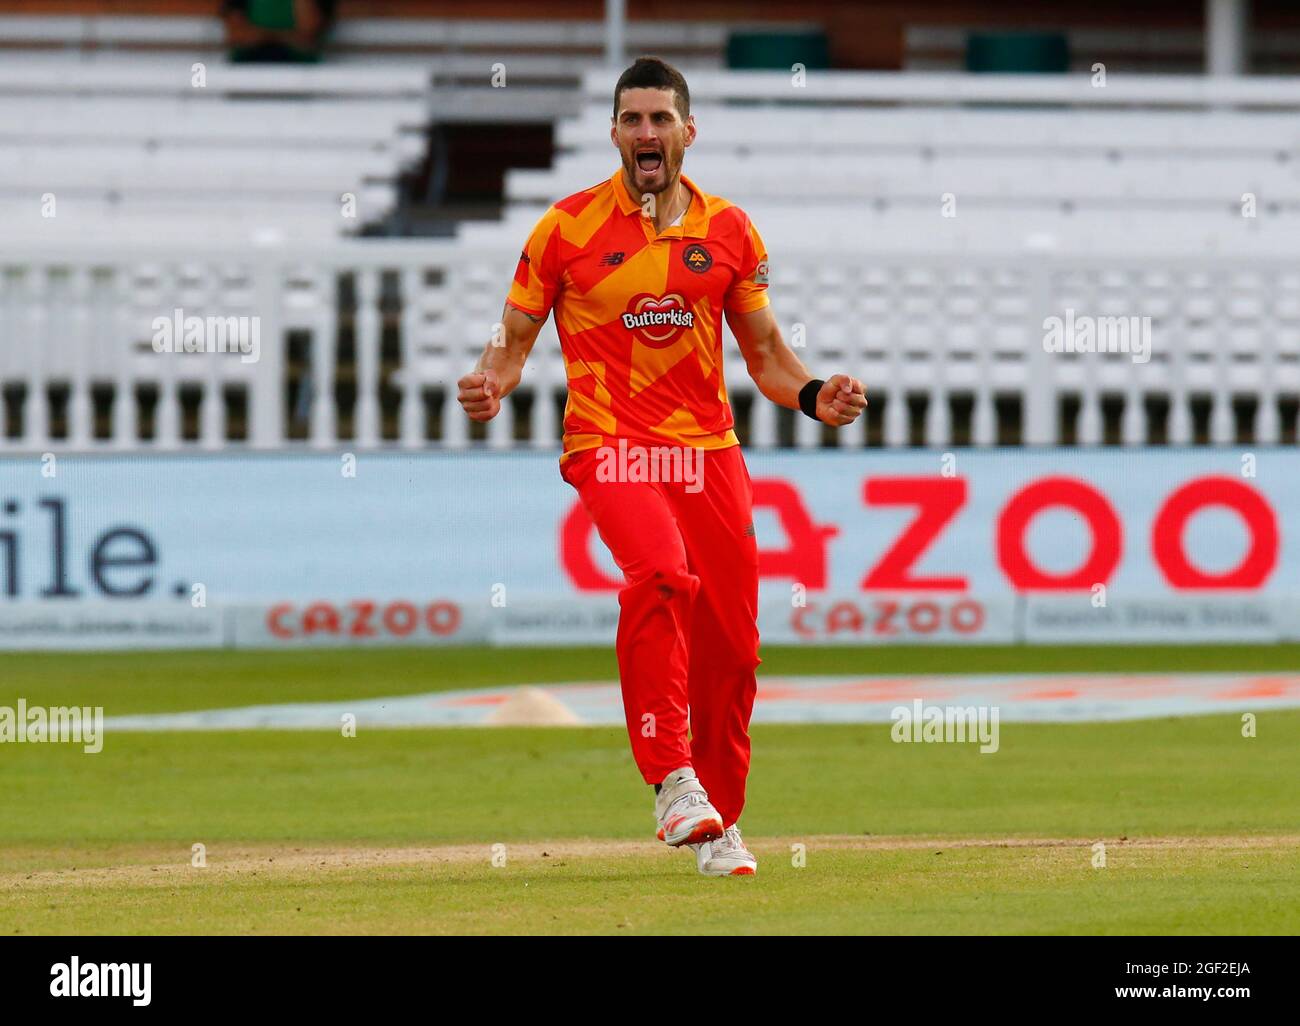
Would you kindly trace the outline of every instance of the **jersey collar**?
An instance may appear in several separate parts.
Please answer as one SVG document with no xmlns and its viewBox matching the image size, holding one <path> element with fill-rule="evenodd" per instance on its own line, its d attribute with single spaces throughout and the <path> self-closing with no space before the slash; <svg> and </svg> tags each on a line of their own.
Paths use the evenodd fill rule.
<svg viewBox="0 0 1300 1026">
<path fill-rule="evenodd" d="M 706 238 L 709 220 L 706 201 L 703 192 L 682 172 L 681 181 L 691 193 L 691 200 L 683 221 L 674 227 L 666 228 L 659 236 L 660 238 L 678 236 L 696 238 Z M 623 170 L 620 166 L 610 180 L 619 209 L 624 214 L 634 214 L 641 215 L 641 203 L 629 193 L 624 178 Z"/>
</svg>

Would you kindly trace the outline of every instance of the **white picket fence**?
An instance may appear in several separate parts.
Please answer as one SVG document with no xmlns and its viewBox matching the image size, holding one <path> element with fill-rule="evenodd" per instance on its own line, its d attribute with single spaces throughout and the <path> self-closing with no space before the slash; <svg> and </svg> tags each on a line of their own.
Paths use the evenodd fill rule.
<svg viewBox="0 0 1300 1026">
<path fill-rule="evenodd" d="M 219 449 L 226 448 L 428 446 L 555 447 L 565 384 L 559 343 L 549 322 L 529 362 L 522 388 L 479 440 L 455 401 L 455 380 L 473 364 L 499 317 L 518 251 L 448 243 L 347 240 L 308 249 L 161 246 L 133 251 L 97 244 L 46 250 L 0 246 L 0 447 L 6 451 Z M 986 255 L 808 249 L 774 254 L 772 298 L 787 339 L 802 341 L 801 357 L 818 374 L 847 371 L 864 379 L 882 414 L 883 445 L 952 444 L 954 397 L 970 403 L 970 442 L 983 445 L 999 441 L 996 403 L 1009 401 L 1021 408 L 1020 442 L 1062 443 L 1059 407 L 1063 397 L 1078 397 L 1077 442 L 1094 445 L 1103 438 L 1103 403 L 1122 403 L 1122 441 L 1141 444 L 1150 438 L 1148 399 L 1168 403 L 1167 442 L 1193 442 L 1193 405 L 1209 403 L 1208 441 L 1230 444 L 1239 433 L 1233 402 L 1243 396 L 1258 401 L 1248 434 L 1262 444 L 1280 439 L 1280 406 L 1300 396 L 1300 270 L 1291 259 L 1241 256 L 1106 257 L 1024 252 Z M 153 347 L 155 317 L 172 320 L 178 307 L 185 316 L 257 318 L 261 348 L 255 363 L 234 354 L 159 354 Z M 1046 317 L 1150 317 L 1152 356 L 1146 363 L 1122 353 L 1060 355 L 1044 347 Z M 726 380 L 732 400 L 748 408 L 747 435 L 752 446 L 773 447 L 782 440 L 778 409 L 756 393 L 729 335 Z M 247 436 L 232 442 L 228 420 L 233 392 L 247 411 Z M 794 423 L 794 445 L 822 445 L 820 426 L 800 416 Z M 290 347 L 310 389 L 290 402 Z M 156 397 L 149 439 L 143 438 L 141 391 Z M 862 421 L 835 436 L 840 446 L 864 445 Z M 924 403 L 923 431 L 918 439 L 908 409 Z M 199 410 L 186 432 L 185 403 Z M 305 413 L 306 431 L 290 428 L 298 413 Z M 335 403 L 339 386 L 356 401 Z"/>
</svg>

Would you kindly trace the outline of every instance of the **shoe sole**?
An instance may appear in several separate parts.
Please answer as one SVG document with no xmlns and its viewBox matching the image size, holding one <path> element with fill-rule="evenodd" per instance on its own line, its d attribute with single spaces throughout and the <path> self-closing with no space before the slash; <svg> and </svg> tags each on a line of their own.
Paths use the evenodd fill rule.
<svg viewBox="0 0 1300 1026">
<path fill-rule="evenodd" d="M 701 871 L 702 875 L 719 878 L 733 876 L 752 876 L 756 875 L 756 871 L 754 867 L 748 866 L 741 866 L 732 870 L 724 872 L 715 872 Z"/>
<path fill-rule="evenodd" d="M 697 823 L 688 834 L 677 840 L 668 839 L 661 829 L 660 836 L 669 846 L 678 847 L 690 844 L 697 844 L 719 839 L 724 833 L 723 825 L 719 819 L 705 819 Z"/>
</svg>

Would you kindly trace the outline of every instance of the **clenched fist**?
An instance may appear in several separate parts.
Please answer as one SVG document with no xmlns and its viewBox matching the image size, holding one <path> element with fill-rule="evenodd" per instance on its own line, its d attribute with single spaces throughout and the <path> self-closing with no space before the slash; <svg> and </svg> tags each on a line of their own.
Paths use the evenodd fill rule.
<svg viewBox="0 0 1300 1026">
<path fill-rule="evenodd" d="M 500 411 L 500 385 L 496 372 L 491 370 L 469 372 L 458 381 L 458 400 L 471 420 L 486 422 L 494 418 Z"/>
<path fill-rule="evenodd" d="M 824 383 L 817 395 L 816 410 L 819 420 L 834 427 L 840 427 L 851 423 L 858 418 L 867 405 L 863 382 L 843 374 L 835 374 Z"/>
</svg>

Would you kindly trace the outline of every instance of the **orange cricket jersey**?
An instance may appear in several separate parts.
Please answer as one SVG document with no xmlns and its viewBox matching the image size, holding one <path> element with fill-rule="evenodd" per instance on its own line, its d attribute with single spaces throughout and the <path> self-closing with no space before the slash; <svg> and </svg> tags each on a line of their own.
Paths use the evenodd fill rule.
<svg viewBox="0 0 1300 1026">
<path fill-rule="evenodd" d="M 680 223 L 659 233 L 625 185 L 621 167 L 609 180 L 553 204 L 538 222 L 522 251 L 507 303 L 537 317 L 554 312 L 568 379 L 562 462 L 577 451 L 615 443 L 622 437 L 638 443 L 720 449 L 738 444 L 722 371 L 722 311 L 751 312 L 767 305 L 768 258 L 763 242 L 744 211 L 721 198 L 704 194 L 683 173 L 681 180 L 690 193 L 690 205 Z"/>
</svg>

